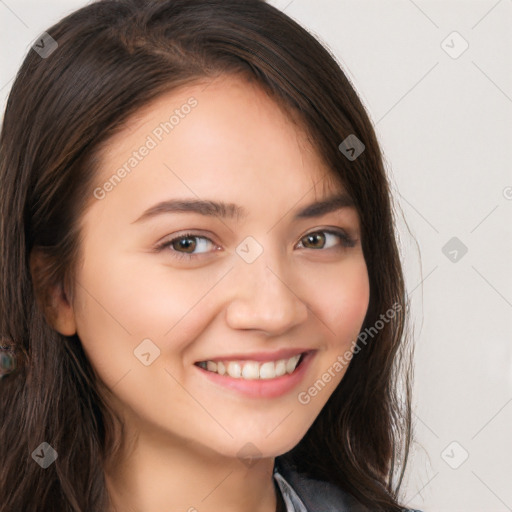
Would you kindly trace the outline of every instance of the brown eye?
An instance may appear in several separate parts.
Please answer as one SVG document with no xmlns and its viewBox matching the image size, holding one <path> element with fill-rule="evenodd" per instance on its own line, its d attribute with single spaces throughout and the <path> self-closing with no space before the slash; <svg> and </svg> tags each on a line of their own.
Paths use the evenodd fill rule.
<svg viewBox="0 0 512 512">
<path fill-rule="evenodd" d="M 195 249 L 197 244 L 195 240 L 197 238 L 193 236 L 188 236 L 184 237 L 178 238 L 171 241 L 170 246 L 175 250 L 179 251 L 182 249 L 187 253 L 192 253 Z"/>
<path fill-rule="evenodd" d="M 314 232 L 308 234 L 301 239 L 301 244 L 303 241 L 303 246 L 308 249 L 322 249 L 326 248 L 328 249 L 336 247 L 336 245 L 346 247 L 355 247 L 356 241 L 347 235 L 344 231 L 338 230 L 322 230 Z M 336 238 L 341 244 L 335 242 Z M 330 245 L 326 247 L 329 243 Z"/>
<path fill-rule="evenodd" d="M 307 235 L 302 239 L 306 241 L 306 245 L 311 244 L 310 249 L 312 244 L 313 248 L 322 248 L 325 243 L 326 237 L 321 233 L 323 232 L 318 232 L 316 233 L 312 233 Z M 321 247 L 318 246 L 321 245 Z"/>
<path fill-rule="evenodd" d="M 159 253 L 164 250 L 168 250 L 172 256 L 179 259 L 182 258 L 190 259 L 203 256 L 207 253 L 212 251 L 215 245 L 210 239 L 206 237 L 188 233 L 162 243 L 156 248 Z"/>
</svg>

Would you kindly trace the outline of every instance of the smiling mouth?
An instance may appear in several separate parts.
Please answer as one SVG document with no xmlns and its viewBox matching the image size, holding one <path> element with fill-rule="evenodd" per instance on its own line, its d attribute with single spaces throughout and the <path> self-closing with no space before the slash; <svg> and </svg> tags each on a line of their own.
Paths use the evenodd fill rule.
<svg viewBox="0 0 512 512">
<path fill-rule="evenodd" d="M 272 379 L 294 373 L 301 364 L 307 352 L 304 353 L 295 355 L 289 358 L 272 361 L 253 361 L 249 360 L 245 361 L 203 361 L 194 364 L 207 371 L 231 378 L 246 380 L 261 380 Z"/>
</svg>

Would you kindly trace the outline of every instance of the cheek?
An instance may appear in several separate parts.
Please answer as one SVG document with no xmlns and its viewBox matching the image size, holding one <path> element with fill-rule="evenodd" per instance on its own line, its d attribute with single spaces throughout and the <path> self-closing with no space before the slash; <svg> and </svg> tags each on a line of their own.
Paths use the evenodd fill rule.
<svg viewBox="0 0 512 512">
<path fill-rule="evenodd" d="M 316 362 L 312 369 L 311 377 L 300 390 L 297 396 L 298 403 L 309 412 L 310 417 L 317 416 L 344 376 L 352 359 L 355 345 L 367 312 L 369 301 L 369 280 L 366 265 L 362 257 L 353 259 L 339 271 L 335 273 L 331 273 L 328 280 L 329 286 L 321 293 L 317 290 L 311 301 L 317 308 L 315 312 L 321 321 L 316 324 L 320 328 L 325 325 L 323 343 L 323 349 L 319 354 Z"/>
<path fill-rule="evenodd" d="M 204 329 L 210 320 L 202 300 L 219 280 L 214 275 L 191 278 L 192 274 L 172 272 L 167 268 L 159 265 L 145 266 L 129 258 L 115 258 L 117 264 L 104 253 L 101 258 L 90 256 L 78 277 L 75 311 L 78 335 L 88 359 L 101 381 L 112 390 L 123 411 L 130 410 L 164 426 L 185 424 L 190 410 L 196 411 L 204 422 L 209 421 L 186 392 L 178 382 L 184 382 L 187 370 L 183 365 L 182 352 Z M 143 361 L 145 353 L 149 353 L 150 364 L 146 366 Z"/>
<path fill-rule="evenodd" d="M 114 383 L 135 363 L 134 350 L 146 339 L 150 339 L 160 351 L 158 365 L 169 355 L 178 356 L 202 330 L 209 320 L 205 305 L 208 301 L 204 300 L 222 276 L 209 271 L 179 272 L 162 265 L 144 265 L 140 260 L 140 255 L 117 257 L 105 251 L 101 253 L 90 250 L 86 259 L 86 263 L 79 273 L 76 298 L 74 306 L 79 337 L 91 361 L 106 383 Z"/>
<path fill-rule="evenodd" d="M 331 274 L 327 281 L 329 285 L 322 290 L 316 290 L 315 303 L 320 317 L 329 328 L 327 332 L 330 334 L 330 346 L 340 349 L 350 346 L 351 342 L 357 338 L 366 315 L 369 303 L 369 279 L 366 265 L 363 256 L 356 258 L 343 268 L 340 272 Z"/>
</svg>

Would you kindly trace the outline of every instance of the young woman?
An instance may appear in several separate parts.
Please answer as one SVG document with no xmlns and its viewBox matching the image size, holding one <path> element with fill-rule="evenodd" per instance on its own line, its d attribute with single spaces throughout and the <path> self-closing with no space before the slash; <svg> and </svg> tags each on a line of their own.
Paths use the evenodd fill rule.
<svg viewBox="0 0 512 512">
<path fill-rule="evenodd" d="M 1 258 L 0 328 L 3 350 L 0 389 L 0 512 L 27 511 L 226 512 L 405 510 L 398 494 L 411 438 L 410 381 L 405 332 L 407 301 L 396 242 L 389 188 L 376 137 L 363 106 L 336 61 L 318 41 L 288 17 L 262 0 L 105 0 L 86 5 L 47 30 L 26 57 L 9 95 L 0 141 L 0 214 Z"/>
</svg>

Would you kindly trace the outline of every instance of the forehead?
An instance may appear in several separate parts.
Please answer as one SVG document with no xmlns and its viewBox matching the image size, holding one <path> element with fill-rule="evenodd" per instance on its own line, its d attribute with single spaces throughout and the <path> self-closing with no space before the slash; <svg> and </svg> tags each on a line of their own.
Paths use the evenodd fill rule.
<svg viewBox="0 0 512 512">
<path fill-rule="evenodd" d="M 214 80 L 198 82 L 162 95 L 132 116 L 120 132 L 106 142 L 99 154 L 100 167 L 95 185 L 106 183 L 120 169 L 124 168 L 123 179 L 112 195 L 135 188 L 141 193 L 157 183 L 170 192 L 176 189 L 200 196 L 213 192 L 254 196 L 260 192 L 282 198 L 283 194 L 298 200 L 308 190 L 315 196 L 323 196 L 329 191 L 344 191 L 340 181 L 328 167 L 311 143 L 297 116 L 275 102 L 260 86 L 236 76 L 223 76 Z M 142 158 L 138 155 L 144 147 L 150 147 Z"/>
</svg>

